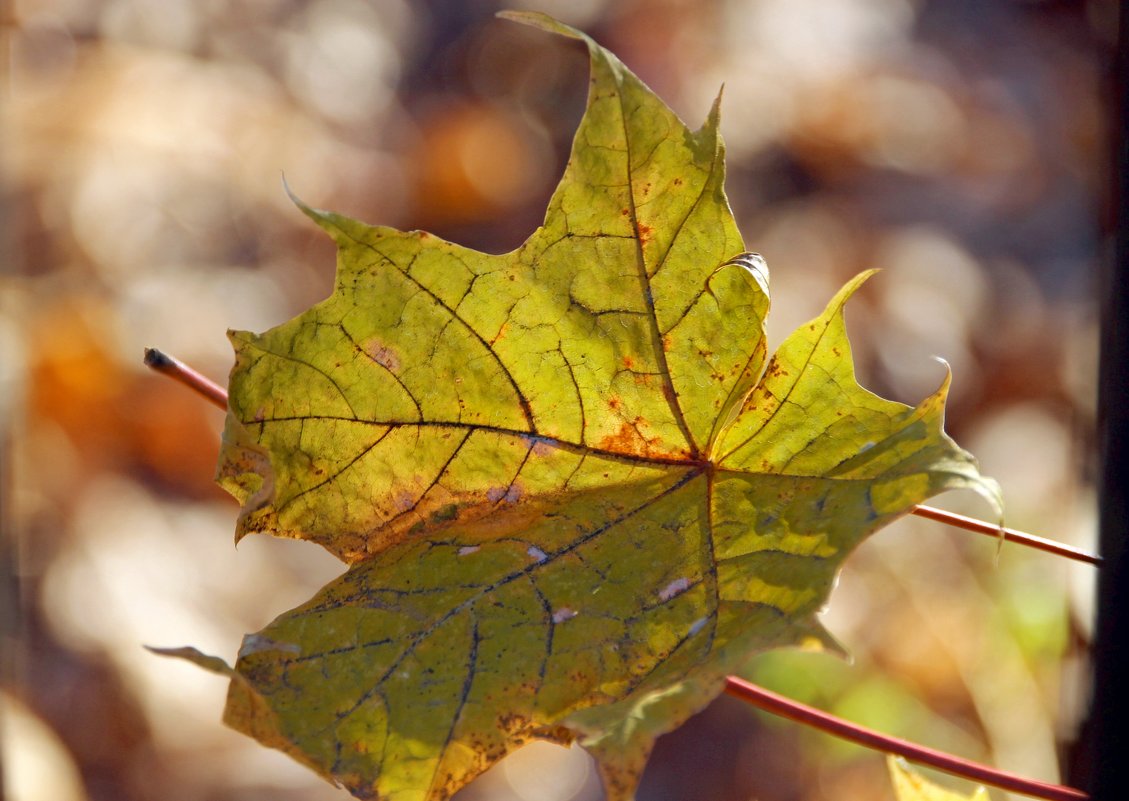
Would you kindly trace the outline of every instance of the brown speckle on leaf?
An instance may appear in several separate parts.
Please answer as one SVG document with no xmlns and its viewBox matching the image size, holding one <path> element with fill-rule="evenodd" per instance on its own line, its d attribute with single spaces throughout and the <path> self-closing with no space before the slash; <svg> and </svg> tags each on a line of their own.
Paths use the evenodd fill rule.
<svg viewBox="0 0 1129 801">
<path fill-rule="evenodd" d="M 376 363 L 393 373 L 397 373 L 401 365 L 400 359 L 394 350 L 378 339 L 374 337 L 368 339 L 361 343 L 360 347 L 363 353 Z"/>
<path fill-rule="evenodd" d="M 397 512 L 404 512 L 415 507 L 417 500 L 416 496 L 412 493 L 407 491 L 400 491 L 393 496 L 392 503 Z"/>
</svg>

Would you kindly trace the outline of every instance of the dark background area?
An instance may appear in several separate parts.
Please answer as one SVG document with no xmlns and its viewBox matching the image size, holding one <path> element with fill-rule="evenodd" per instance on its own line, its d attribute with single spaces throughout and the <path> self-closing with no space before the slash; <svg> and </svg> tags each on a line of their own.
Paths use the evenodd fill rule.
<svg viewBox="0 0 1129 801">
<path fill-rule="evenodd" d="M 769 346 L 819 311 L 842 282 L 869 266 L 884 269 L 851 303 L 848 319 L 864 386 L 911 404 L 936 389 L 946 358 L 955 375 L 946 427 L 1004 485 L 1009 526 L 1096 549 L 1093 452 L 1097 350 L 1096 266 L 1109 250 L 1108 193 L 1116 3 L 976 0 L 685 0 L 494 3 L 387 0 L 8 0 L 2 7 L 5 92 L 0 104 L 0 470 L 3 773 L 7 797 L 21 801 L 246 801 L 344 798 L 343 793 L 220 724 L 225 683 L 188 666 L 154 658 L 141 645 L 191 645 L 233 656 L 242 635 L 309 597 L 339 566 L 313 545 L 254 538 L 232 548 L 235 506 L 211 481 L 223 415 L 179 386 L 143 370 L 142 347 L 159 346 L 222 381 L 232 362 L 225 329 L 272 327 L 329 293 L 334 248 L 285 198 L 279 175 L 307 202 L 375 223 L 422 229 L 492 253 L 515 248 L 540 222 L 585 102 L 587 58 L 576 44 L 493 18 L 501 6 L 543 9 L 594 34 L 696 128 L 722 84 L 729 195 L 748 247 L 767 257 L 774 291 Z M 922 521 L 904 520 L 873 538 L 850 560 L 825 619 L 854 659 L 788 651 L 756 657 L 746 675 L 766 686 L 876 728 L 1042 780 L 1060 780 L 1088 700 L 1094 570 Z M 892 799 L 882 757 L 723 699 L 657 746 L 639 801 Z M 600 797 L 583 756 L 546 747 L 525 751 L 466 790 L 462 798 L 559 801 Z M 973 497 L 947 496 L 938 504 L 981 517 L 991 512 Z"/>
</svg>

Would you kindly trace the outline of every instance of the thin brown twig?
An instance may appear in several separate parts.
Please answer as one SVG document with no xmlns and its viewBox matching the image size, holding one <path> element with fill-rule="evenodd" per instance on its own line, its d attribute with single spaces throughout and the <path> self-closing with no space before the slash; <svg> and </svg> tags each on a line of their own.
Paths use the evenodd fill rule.
<svg viewBox="0 0 1129 801">
<path fill-rule="evenodd" d="M 726 692 L 770 712 L 805 724 L 848 740 L 951 773 L 1005 789 L 1053 801 L 1085 801 L 1089 796 L 1076 789 L 1027 779 L 876 732 L 774 693 L 731 675 L 727 680 Z M 222 409 L 227 409 L 227 393 L 219 386 L 182 362 L 155 349 L 145 349 L 145 363 L 152 368 L 183 383 Z M 1102 562 L 1099 557 L 1038 537 L 1009 529 L 1003 529 L 1005 539 L 1096 565 Z M 919 504 L 911 511 L 915 514 L 969 530 L 999 536 L 1001 527 Z"/>
<path fill-rule="evenodd" d="M 870 748 L 902 756 L 910 761 L 999 788 L 1050 801 L 1083 801 L 1089 797 L 1085 792 L 1069 787 L 1032 780 L 887 735 L 837 717 L 765 689 L 742 679 L 731 676 L 727 678 L 726 692 L 764 710 Z"/>
</svg>

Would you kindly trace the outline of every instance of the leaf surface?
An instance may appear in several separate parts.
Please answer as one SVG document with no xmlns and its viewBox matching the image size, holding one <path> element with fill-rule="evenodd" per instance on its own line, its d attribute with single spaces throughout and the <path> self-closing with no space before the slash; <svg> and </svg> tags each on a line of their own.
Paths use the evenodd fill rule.
<svg viewBox="0 0 1129 801">
<path fill-rule="evenodd" d="M 592 58 L 590 95 L 565 174 L 549 205 L 544 225 L 512 254 L 481 254 L 425 234 L 372 226 L 301 206 L 340 247 L 335 292 L 303 315 L 262 334 L 232 333 L 236 355 L 219 480 L 242 503 L 237 538 L 256 531 L 317 541 L 350 568 L 310 601 L 246 638 L 234 670 L 225 718 L 230 725 L 294 756 L 362 798 L 427 801 L 446 798 L 507 753 L 530 739 L 580 740 L 596 757 L 610 800 L 630 799 L 654 740 L 703 707 L 751 653 L 776 646 L 831 642 L 816 619 L 845 556 L 866 536 L 938 491 L 970 487 L 998 503 L 998 490 L 941 430 L 946 384 L 915 408 L 877 398 L 856 382 L 841 309 L 867 276 L 850 281 L 816 320 L 794 332 L 767 363 L 763 324 L 768 308 L 768 273 L 762 259 L 745 251 L 723 191 L 724 159 L 716 103 L 702 129 L 693 133 L 616 58 L 584 35 L 537 13 L 509 13 L 508 17 L 584 41 Z M 215 659 L 184 650 L 177 654 L 216 670 Z"/>
</svg>

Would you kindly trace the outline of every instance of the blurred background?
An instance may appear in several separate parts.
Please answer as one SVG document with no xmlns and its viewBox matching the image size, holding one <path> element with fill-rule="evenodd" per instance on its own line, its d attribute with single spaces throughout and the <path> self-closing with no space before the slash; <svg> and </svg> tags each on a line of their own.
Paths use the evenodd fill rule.
<svg viewBox="0 0 1129 801">
<path fill-rule="evenodd" d="M 307 598 L 341 568 L 314 545 L 256 537 L 232 547 L 235 503 L 210 483 L 223 415 L 197 396 L 141 367 L 142 348 L 157 345 L 223 382 L 232 359 L 224 330 L 270 328 L 327 295 L 332 285 L 334 248 L 285 198 L 281 173 L 304 201 L 375 223 L 420 229 L 493 253 L 513 249 L 539 224 L 584 105 L 588 60 L 579 45 L 493 18 L 498 7 L 539 8 L 594 34 L 697 128 L 723 82 L 730 197 L 749 248 L 765 254 L 773 275 L 772 343 L 817 312 L 844 281 L 866 267 L 884 269 L 852 302 L 847 316 L 864 386 L 913 404 L 938 386 L 943 356 L 955 371 L 947 428 L 1004 486 L 1010 526 L 1095 549 L 1091 454 L 1096 370 L 1095 266 L 1109 245 L 1104 220 L 1116 2 L 977 0 L 466 0 L 6 0 L 2 14 L 0 360 L 0 617 L 4 788 L 14 801 L 331 801 L 345 794 L 219 723 L 226 682 L 140 647 L 190 644 L 231 659 L 243 635 Z M 796 651 L 765 654 L 750 663 L 748 678 L 866 725 L 1045 781 L 1063 778 L 1085 709 L 1094 569 L 912 518 L 875 535 L 849 562 L 825 619 L 854 660 Z M 644 779 L 639 801 L 891 799 L 882 757 L 724 698 L 659 744 Z M 461 800 L 560 801 L 601 797 L 583 753 L 541 745 L 524 750 L 462 792 Z M 937 504 L 982 517 L 991 512 L 973 497 L 945 496 Z"/>
</svg>

